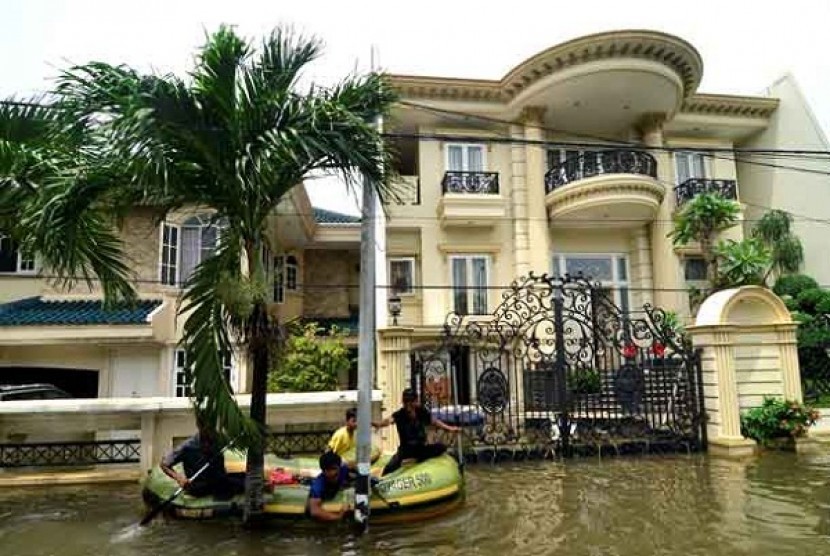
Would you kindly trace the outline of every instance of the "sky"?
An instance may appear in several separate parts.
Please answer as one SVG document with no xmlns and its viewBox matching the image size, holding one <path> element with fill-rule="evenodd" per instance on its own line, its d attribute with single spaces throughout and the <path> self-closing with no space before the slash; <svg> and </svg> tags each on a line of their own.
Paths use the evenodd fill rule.
<svg viewBox="0 0 830 556">
<path fill-rule="evenodd" d="M 235 25 L 240 33 L 254 38 L 283 23 L 324 40 L 324 56 L 311 67 L 308 77 L 324 85 L 354 70 L 368 71 L 372 44 L 377 48 L 381 69 L 394 73 L 497 79 L 523 60 L 543 49 L 586 34 L 619 29 L 652 29 L 676 35 L 696 46 L 705 64 L 700 92 L 757 95 L 787 71 L 795 76 L 826 134 L 830 136 L 830 0 L 794 0 L 764 3 L 750 0 L 699 0 L 681 3 L 664 0 L 582 0 L 578 2 L 493 2 L 488 6 L 481 0 L 417 0 L 413 2 L 354 0 L 350 2 L 323 0 L 280 1 L 276 0 L 148 0 L 126 2 L 119 0 L 4 0 L 0 26 L 0 97 L 24 97 L 46 90 L 61 68 L 94 60 L 127 64 L 146 71 L 185 73 L 191 66 L 194 52 L 209 31 L 224 23 Z M 307 185 L 314 205 L 357 214 L 356 202 L 330 180 L 319 180 Z"/>
</svg>

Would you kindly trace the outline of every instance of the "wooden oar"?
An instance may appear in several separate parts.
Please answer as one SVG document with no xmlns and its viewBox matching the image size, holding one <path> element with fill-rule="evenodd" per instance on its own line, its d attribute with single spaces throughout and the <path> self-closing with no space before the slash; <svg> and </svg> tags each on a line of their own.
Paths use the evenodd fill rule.
<svg viewBox="0 0 830 556">
<path fill-rule="evenodd" d="M 150 510 L 140 522 L 139 526 L 145 526 L 151 522 L 156 517 L 174 500 L 183 492 L 185 488 L 180 486 L 173 494 L 160 504 L 154 508 Z M 192 477 L 187 479 L 191 482 L 196 479 L 213 463 L 214 459 L 220 456 L 234 444 L 235 440 L 231 440 L 220 452 L 209 459 L 201 468 L 196 471 Z"/>
</svg>

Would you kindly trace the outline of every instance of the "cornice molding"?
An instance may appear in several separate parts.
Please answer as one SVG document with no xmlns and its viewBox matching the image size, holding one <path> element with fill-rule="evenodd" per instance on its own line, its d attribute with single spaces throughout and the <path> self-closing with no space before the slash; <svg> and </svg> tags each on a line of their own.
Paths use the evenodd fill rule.
<svg viewBox="0 0 830 556">
<path fill-rule="evenodd" d="M 780 102 L 777 98 L 711 94 L 700 93 L 685 99 L 681 108 L 681 114 L 688 114 L 765 118 L 769 118 L 777 108 Z"/>
</svg>

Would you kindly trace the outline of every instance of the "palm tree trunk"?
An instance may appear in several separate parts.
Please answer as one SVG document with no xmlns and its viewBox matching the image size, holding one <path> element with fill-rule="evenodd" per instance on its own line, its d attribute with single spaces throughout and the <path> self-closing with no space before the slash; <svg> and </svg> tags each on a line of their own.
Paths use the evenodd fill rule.
<svg viewBox="0 0 830 556">
<path fill-rule="evenodd" d="M 246 503 L 243 520 L 246 525 L 255 525 L 262 521 L 264 478 L 264 451 L 267 432 L 266 416 L 267 379 L 269 367 L 269 326 L 267 308 L 264 302 L 256 302 L 249 323 L 249 334 L 250 350 L 253 369 L 251 396 L 250 417 L 259 427 L 262 435 L 261 441 L 250 446 L 246 460 L 246 481 L 245 485 Z"/>
</svg>

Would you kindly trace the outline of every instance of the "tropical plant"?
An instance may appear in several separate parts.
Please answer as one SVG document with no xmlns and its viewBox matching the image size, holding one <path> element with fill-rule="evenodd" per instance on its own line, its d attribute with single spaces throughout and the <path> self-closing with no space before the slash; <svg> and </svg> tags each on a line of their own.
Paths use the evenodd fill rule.
<svg viewBox="0 0 830 556">
<path fill-rule="evenodd" d="M 718 258 L 715 252 L 715 243 L 716 237 L 719 233 L 732 227 L 737 223 L 740 213 L 740 207 L 736 201 L 725 198 L 715 193 L 701 193 L 683 205 L 675 218 L 673 229 L 669 234 L 675 245 L 685 245 L 691 242 L 698 242 L 707 267 L 707 278 L 710 284 L 715 284 L 718 274 Z"/>
<path fill-rule="evenodd" d="M 788 212 L 777 209 L 772 209 L 764 214 L 754 227 L 752 231 L 752 237 L 758 239 L 769 250 L 771 259 L 769 267 L 766 272 L 763 282 L 766 283 L 770 275 L 781 276 L 798 272 L 804 260 L 803 247 L 799 239 L 792 231 L 793 218 Z"/>
<path fill-rule="evenodd" d="M 739 242 L 732 240 L 720 241 L 715 249 L 715 255 L 719 261 L 716 287 L 736 287 L 748 285 L 763 285 L 771 262 L 771 254 L 760 240 L 750 237 Z"/>
<path fill-rule="evenodd" d="M 799 293 L 805 290 L 819 287 L 818 282 L 812 277 L 802 274 L 791 274 L 781 276 L 778 278 L 772 288 L 775 293 L 783 298 L 788 297 L 793 298 L 797 297 Z"/>
<path fill-rule="evenodd" d="M 267 224 L 284 196 L 310 174 L 321 170 L 340 174 L 348 186 L 354 186 L 360 174 L 386 198 L 391 159 L 371 121 L 389 108 L 395 97 L 381 75 L 350 76 L 330 88 L 311 86 L 301 91 L 298 81 L 301 72 L 320 55 L 321 43 L 280 27 L 263 40 L 258 49 L 224 25 L 208 37 L 187 80 L 171 75 L 144 74 L 128 67 L 95 62 L 70 68 L 59 77 L 55 105 L 43 114 L 57 113 L 58 124 L 49 127 L 50 153 L 57 152 L 50 164 L 40 164 L 37 153 L 12 153 L 20 165 L 6 163 L 20 178 L 5 179 L 3 198 L 14 202 L 3 209 L 21 217 L 15 232 L 60 274 L 100 279 L 107 299 L 135 297 L 111 218 L 140 203 L 157 208 L 160 220 L 172 211 L 197 206 L 212 212 L 215 222 L 224 222 L 221 239 L 215 252 L 203 260 L 184 286 L 180 313 L 184 315 L 183 340 L 195 407 L 202 417 L 247 448 L 246 521 L 261 515 L 267 378 L 272 344 L 279 348 L 282 332 L 267 311 L 269 291 L 262 254 L 267 246 Z M 220 356 L 236 342 L 243 346 L 253 369 L 250 418 L 241 411 L 224 376 Z M 79 148 L 63 154 L 55 138 L 80 128 Z M 18 194 L 31 169 L 48 175 L 31 193 Z"/>
<path fill-rule="evenodd" d="M 796 438 L 804 435 L 809 427 L 815 423 L 819 416 L 818 412 L 812 408 L 793 401 L 780 400 L 772 397 L 765 397 L 760 407 L 753 408 L 741 414 L 741 432 L 744 437 L 753 439 L 764 445 L 777 438 Z"/>
<path fill-rule="evenodd" d="M 584 395 L 599 394 L 602 390 L 602 382 L 600 374 L 596 369 L 590 368 L 585 369 L 577 369 L 573 372 L 568 374 L 566 382 L 569 389 L 573 394 Z"/>
<path fill-rule="evenodd" d="M 335 325 L 327 331 L 314 322 L 302 324 L 298 321 L 293 321 L 286 326 L 288 335 L 283 349 L 273 363 L 268 379 L 268 392 L 304 392 L 329 391 L 338 389 L 340 375 L 350 369 L 352 361 L 344 341 L 345 336 Z"/>
</svg>

